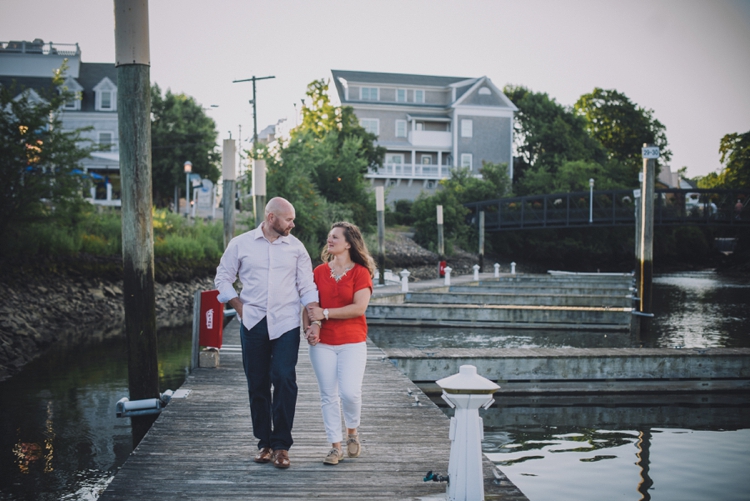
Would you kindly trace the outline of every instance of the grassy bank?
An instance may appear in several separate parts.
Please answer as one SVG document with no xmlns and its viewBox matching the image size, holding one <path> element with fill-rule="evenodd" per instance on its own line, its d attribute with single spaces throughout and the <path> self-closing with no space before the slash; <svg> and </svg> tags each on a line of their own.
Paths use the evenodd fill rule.
<svg viewBox="0 0 750 501">
<path fill-rule="evenodd" d="M 92 207 L 81 207 L 73 213 L 61 214 L 14 229 L 13 234 L 0 243 L 0 266 L 6 272 L 14 273 L 25 272 L 75 274 L 117 280 L 122 278 L 122 235 L 120 211 L 113 209 L 96 210 Z M 154 210 L 153 218 L 155 275 L 158 282 L 185 281 L 214 273 L 223 250 L 223 228 L 221 222 L 188 221 L 183 217 L 164 210 Z"/>
</svg>

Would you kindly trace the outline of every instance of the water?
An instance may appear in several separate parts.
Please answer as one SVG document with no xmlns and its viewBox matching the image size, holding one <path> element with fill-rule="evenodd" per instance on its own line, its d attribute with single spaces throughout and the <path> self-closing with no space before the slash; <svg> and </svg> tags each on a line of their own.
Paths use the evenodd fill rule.
<svg viewBox="0 0 750 501">
<path fill-rule="evenodd" d="M 555 500 L 649 499 L 660 500 L 749 499 L 747 467 L 750 452 L 750 422 L 747 397 L 714 394 L 686 402 L 683 397 L 664 395 L 651 402 L 643 397 L 601 396 L 530 400 L 504 399 L 502 413 L 493 407 L 483 415 L 486 426 L 484 450 L 532 501 Z M 133 449 L 129 419 L 115 418 L 115 402 L 127 394 L 126 346 L 123 339 L 111 339 L 86 345 L 59 346 L 25 368 L 18 376 L 0 384 L 0 500 L 95 500 Z M 750 284 L 708 272 L 658 276 L 654 285 L 654 345 L 695 347 L 718 346 L 750 346 Z M 593 333 L 577 338 L 566 333 L 496 332 L 479 329 L 458 335 L 462 346 L 625 346 L 632 341 L 625 335 Z M 180 387 L 190 362 L 190 328 L 159 330 L 160 391 Z M 409 346 L 425 346 L 455 342 L 455 331 L 413 331 Z M 373 331 L 373 340 L 385 344 L 403 342 L 395 337 Z M 644 462 L 641 450 L 646 443 L 649 453 Z"/>
<path fill-rule="evenodd" d="M 95 500 L 133 449 L 130 419 L 115 418 L 115 404 L 119 399 L 128 395 L 126 344 L 123 337 L 69 347 L 60 346 L 30 364 L 15 377 L 0 384 L 0 500 Z M 189 327 L 159 330 L 159 391 L 178 388 L 185 378 L 191 352 L 191 331 Z"/>
</svg>

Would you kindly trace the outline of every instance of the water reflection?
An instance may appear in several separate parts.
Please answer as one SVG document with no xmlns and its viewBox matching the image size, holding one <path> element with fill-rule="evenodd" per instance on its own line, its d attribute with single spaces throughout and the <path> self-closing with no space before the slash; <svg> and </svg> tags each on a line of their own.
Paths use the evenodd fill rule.
<svg viewBox="0 0 750 501">
<path fill-rule="evenodd" d="M 27 366 L 15 377 L 0 384 L 0 499 L 58 500 L 62 499 L 95 500 L 133 448 L 130 420 L 115 418 L 115 403 L 128 393 L 126 344 L 123 336 L 116 337 L 73 346 L 60 346 Z M 159 355 L 160 391 L 179 387 L 184 379 L 190 358 L 190 327 L 159 330 Z"/>
</svg>

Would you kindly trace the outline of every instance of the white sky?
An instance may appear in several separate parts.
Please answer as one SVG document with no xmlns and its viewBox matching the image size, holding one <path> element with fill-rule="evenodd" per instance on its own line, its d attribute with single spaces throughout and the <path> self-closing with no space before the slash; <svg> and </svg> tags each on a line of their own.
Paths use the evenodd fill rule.
<svg viewBox="0 0 750 501">
<path fill-rule="evenodd" d="M 332 69 L 472 77 L 488 75 L 499 88 L 510 83 L 547 93 L 563 105 L 571 105 L 582 95 L 597 87 L 620 90 L 638 105 L 654 110 L 655 117 L 665 125 L 673 155 L 672 170 L 687 165 L 690 178 L 719 169 L 718 143 L 724 134 L 750 131 L 750 0 L 541 0 L 523 1 L 309 0 L 150 0 L 151 79 L 165 89 L 192 95 L 204 106 L 219 105 L 207 113 L 216 120 L 221 139 L 238 136 L 240 124 L 243 138 L 252 136 L 252 83 L 232 83 L 232 80 L 274 75 L 276 79 L 257 82 L 258 131 L 284 117 L 292 118 L 310 80 L 329 77 Z M 0 5 L 0 41 L 41 39 L 61 43 L 80 43 L 83 62 L 114 62 L 114 12 L 112 0 L 1 0 Z"/>
</svg>

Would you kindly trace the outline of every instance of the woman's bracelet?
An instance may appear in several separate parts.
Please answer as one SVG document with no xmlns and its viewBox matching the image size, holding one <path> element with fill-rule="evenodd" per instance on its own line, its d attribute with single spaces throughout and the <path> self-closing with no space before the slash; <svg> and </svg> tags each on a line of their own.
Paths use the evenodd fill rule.
<svg viewBox="0 0 750 501">
<path fill-rule="evenodd" d="M 320 326 L 318 327 L 322 327 L 322 322 L 318 320 L 315 320 L 310 323 L 313 324 Z"/>
</svg>

